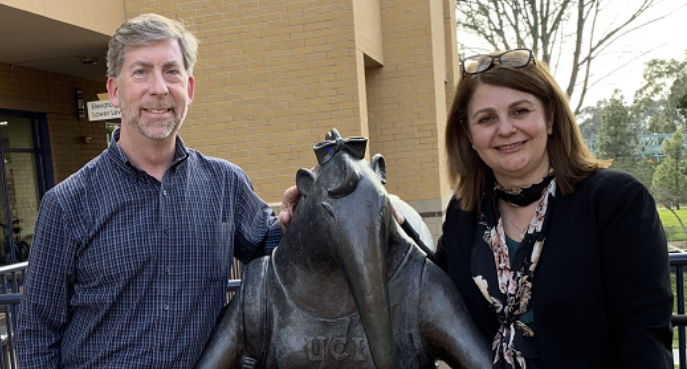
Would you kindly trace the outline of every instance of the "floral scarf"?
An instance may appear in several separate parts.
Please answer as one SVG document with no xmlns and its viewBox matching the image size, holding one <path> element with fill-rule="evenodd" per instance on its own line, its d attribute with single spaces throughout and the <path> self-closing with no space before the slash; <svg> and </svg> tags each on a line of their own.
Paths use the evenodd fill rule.
<svg viewBox="0 0 687 369">
<path fill-rule="evenodd" d="M 533 330 L 519 320 L 519 316 L 528 311 L 531 302 L 534 273 L 545 242 L 545 237 L 555 200 L 556 182 L 554 177 L 541 191 L 533 218 L 516 252 L 513 264 L 511 266 L 504 228 L 504 220 L 500 215 L 497 196 L 494 191 L 487 191 L 481 213 L 478 215 L 477 234 L 482 234 L 482 239 L 475 241 L 472 252 L 471 263 L 471 271 L 473 279 L 497 316 L 501 324 L 492 344 L 493 368 L 515 369 L 519 368 L 526 369 L 530 358 L 538 361 L 539 355 Z"/>
</svg>

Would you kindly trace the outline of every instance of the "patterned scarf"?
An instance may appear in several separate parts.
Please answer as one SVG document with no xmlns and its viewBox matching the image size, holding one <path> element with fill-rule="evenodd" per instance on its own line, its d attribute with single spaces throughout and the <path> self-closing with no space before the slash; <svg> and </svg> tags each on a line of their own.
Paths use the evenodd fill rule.
<svg viewBox="0 0 687 369">
<path fill-rule="evenodd" d="M 471 261 L 471 271 L 473 279 L 499 319 L 500 328 L 493 341 L 492 346 L 494 360 L 493 368 L 506 369 L 527 368 L 526 359 L 539 357 L 533 330 L 519 320 L 519 316 L 528 311 L 531 301 L 534 272 L 545 242 L 545 237 L 555 200 L 556 181 L 552 176 L 544 179 L 547 185 L 539 186 L 539 195 L 528 202 L 539 201 L 532 220 L 528 226 L 525 236 L 516 252 L 513 263 L 511 266 L 504 228 L 504 220 L 500 215 L 498 205 L 499 191 L 487 191 L 482 210 L 478 217 L 477 226 L 477 234 L 482 234 L 482 239 L 474 242 Z M 526 205 L 522 200 L 519 205 Z"/>
</svg>

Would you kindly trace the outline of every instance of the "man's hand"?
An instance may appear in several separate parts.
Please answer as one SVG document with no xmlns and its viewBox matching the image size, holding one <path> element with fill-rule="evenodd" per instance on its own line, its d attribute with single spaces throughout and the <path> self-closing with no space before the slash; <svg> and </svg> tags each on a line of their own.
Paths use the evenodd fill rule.
<svg viewBox="0 0 687 369">
<path fill-rule="evenodd" d="M 291 221 L 297 205 L 300 199 L 300 192 L 296 186 L 291 186 L 293 187 L 288 188 L 284 193 L 279 215 L 280 226 L 283 234 L 284 232 L 285 234 L 286 228 Z"/>
</svg>

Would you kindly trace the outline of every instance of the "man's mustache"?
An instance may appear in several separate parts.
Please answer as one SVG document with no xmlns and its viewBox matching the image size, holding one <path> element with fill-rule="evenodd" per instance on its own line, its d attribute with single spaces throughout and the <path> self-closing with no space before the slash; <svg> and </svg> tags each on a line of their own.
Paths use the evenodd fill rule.
<svg viewBox="0 0 687 369">
<path fill-rule="evenodd" d="M 141 103 L 140 107 L 147 110 L 159 110 L 176 109 L 176 105 L 173 101 L 161 100 L 162 101 L 147 102 Z"/>
</svg>

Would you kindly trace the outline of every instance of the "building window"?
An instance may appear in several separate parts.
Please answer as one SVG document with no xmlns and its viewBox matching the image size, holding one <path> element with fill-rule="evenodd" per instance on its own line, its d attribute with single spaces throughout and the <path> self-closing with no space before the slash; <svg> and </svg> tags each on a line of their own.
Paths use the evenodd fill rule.
<svg viewBox="0 0 687 369">
<path fill-rule="evenodd" d="M 41 198 L 47 189 L 53 185 L 48 141 L 45 115 L 0 110 L 0 265 L 11 264 L 27 260 L 33 237 L 33 231 Z"/>
</svg>

